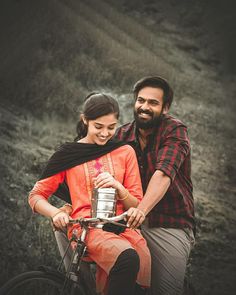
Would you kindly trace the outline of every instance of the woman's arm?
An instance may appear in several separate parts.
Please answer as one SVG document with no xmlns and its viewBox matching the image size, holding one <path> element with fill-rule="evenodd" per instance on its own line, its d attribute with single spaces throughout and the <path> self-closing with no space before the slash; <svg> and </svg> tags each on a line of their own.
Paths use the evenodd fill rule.
<svg viewBox="0 0 236 295">
<path fill-rule="evenodd" d="M 99 174 L 95 180 L 95 187 L 112 187 L 118 190 L 118 198 L 123 204 L 126 211 L 131 207 L 137 207 L 137 206 L 141 200 L 143 195 L 139 170 L 136 156 L 133 148 L 127 145 L 124 150 L 119 152 L 123 153 L 122 156 L 119 155 L 123 162 L 122 165 L 125 169 L 123 183 L 121 183 L 115 179 L 110 173 L 106 172 Z"/>
<path fill-rule="evenodd" d="M 60 183 L 64 181 L 65 176 L 65 172 L 60 172 L 60 173 L 44 179 L 38 181 L 34 186 L 29 195 L 29 204 L 34 212 L 36 212 L 45 216 L 51 218 L 55 226 L 60 228 L 65 226 L 69 221 L 69 216 L 65 210 L 58 209 L 58 208 L 52 205 L 48 202 L 48 198 L 56 191 Z"/>
<path fill-rule="evenodd" d="M 68 214 L 69 215 L 71 215 L 72 211 L 73 213 L 73 208 L 71 204 L 67 203 L 66 203 L 61 207 L 59 208 L 60 210 Z"/>
<path fill-rule="evenodd" d="M 66 227 L 66 226 L 69 222 L 69 215 L 64 211 L 50 204 L 47 200 L 43 199 L 39 200 L 38 200 L 34 207 L 35 211 L 47 217 L 51 218 L 53 223 L 57 228 L 61 228 Z"/>
<path fill-rule="evenodd" d="M 116 189 L 118 193 L 118 200 L 122 201 L 125 210 L 127 210 L 131 207 L 137 207 L 137 206 L 139 202 L 137 198 L 131 194 L 130 193 L 119 181 L 115 180 L 113 176 L 108 172 L 104 172 L 102 173 L 101 173 L 95 178 L 94 183 L 95 187 L 99 188 L 100 187 L 112 187 Z"/>
</svg>

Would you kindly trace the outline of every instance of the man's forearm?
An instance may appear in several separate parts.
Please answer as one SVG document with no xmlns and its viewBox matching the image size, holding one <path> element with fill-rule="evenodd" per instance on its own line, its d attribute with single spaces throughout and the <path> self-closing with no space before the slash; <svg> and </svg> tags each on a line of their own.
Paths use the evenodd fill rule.
<svg viewBox="0 0 236 295">
<path fill-rule="evenodd" d="M 143 199 L 137 208 L 143 211 L 143 212 L 146 216 L 161 199 L 162 199 L 169 187 L 171 182 L 170 178 L 161 171 L 160 170 L 156 170 L 149 182 L 146 192 Z"/>
</svg>

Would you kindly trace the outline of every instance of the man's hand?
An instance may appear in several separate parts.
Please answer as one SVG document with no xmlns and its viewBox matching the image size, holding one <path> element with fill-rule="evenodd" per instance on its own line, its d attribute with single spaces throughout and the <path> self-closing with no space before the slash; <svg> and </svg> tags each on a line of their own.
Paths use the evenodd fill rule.
<svg viewBox="0 0 236 295">
<path fill-rule="evenodd" d="M 127 226 L 132 229 L 138 228 L 143 222 L 145 219 L 145 215 L 143 211 L 137 208 L 131 207 L 127 212 L 127 220 L 128 218 Z"/>
</svg>

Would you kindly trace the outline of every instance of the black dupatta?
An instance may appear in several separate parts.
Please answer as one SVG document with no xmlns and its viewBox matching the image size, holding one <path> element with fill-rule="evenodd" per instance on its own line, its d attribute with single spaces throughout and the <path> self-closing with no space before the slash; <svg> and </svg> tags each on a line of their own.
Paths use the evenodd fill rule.
<svg viewBox="0 0 236 295">
<path fill-rule="evenodd" d="M 73 167 L 87 162 L 98 158 L 128 143 L 126 143 L 114 140 L 110 140 L 104 145 L 91 144 L 74 142 L 69 142 L 62 144 L 59 148 L 51 157 L 47 163 L 45 168 L 42 173 L 40 180 L 49 177 L 58 173 L 64 171 Z M 64 181 L 58 188 L 54 195 L 66 202 L 71 203 L 71 200 L 68 185 Z"/>
</svg>

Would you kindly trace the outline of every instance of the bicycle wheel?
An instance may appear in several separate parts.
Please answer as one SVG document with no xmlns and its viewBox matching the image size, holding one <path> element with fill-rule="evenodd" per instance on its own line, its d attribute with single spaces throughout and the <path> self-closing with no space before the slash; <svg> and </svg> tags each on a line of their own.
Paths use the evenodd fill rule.
<svg viewBox="0 0 236 295">
<path fill-rule="evenodd" d="M 68 284 L 66 290 L 63 290 L 64 280 L 63 275 L 53 272 L 51 273 L 43 271 L 31 271 L 19 275 L 8 281 L 5 285 L 1 287 L 0 291 L 0 295 L 73 295 L 85 295 L 85 293 L 82 286 L 79 286 L 72 283 Z"/>
</svg>

